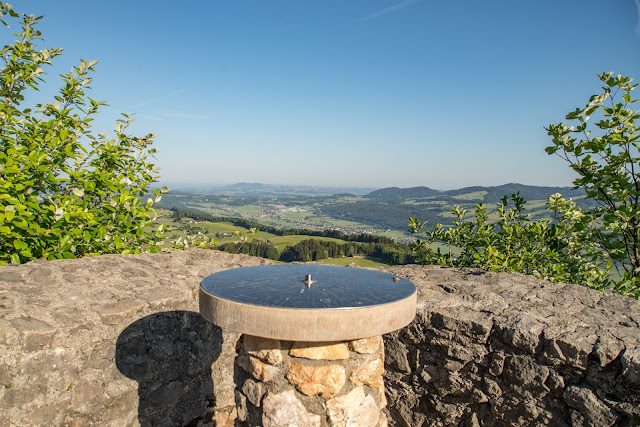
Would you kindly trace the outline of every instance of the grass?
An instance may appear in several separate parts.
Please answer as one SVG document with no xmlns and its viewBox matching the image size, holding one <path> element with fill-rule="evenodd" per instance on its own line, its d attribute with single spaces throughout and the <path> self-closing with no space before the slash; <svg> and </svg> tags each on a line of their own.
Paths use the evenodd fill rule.
<svg viewBox="0 0 640 427">
<path fill-rule="evenodd" d="M 341 266 L 346 266 L 352 263 L 356 263 L 359 267 L 372 268 L 382 267 L 386 266 L 379 258 L 371 257 L 360 258 L 348 257 L 342 257 L 340 258 L 334 258 L 328 259 L 318 260 L 319 263 Z"/>
<path fill-rule="evenodd" d="M 309 206 L 300 205 L 298 208 L 307 209 L 307 212 L 290 212 L 282 211 L 276 212 L 281 218 L 267 218 L 260 216 L 265 208 L 258 205 L 231 206 L 198 201 L 185 204 L 184 209 L 197 209 L 218 216 L 245 216 L 254 221 L 267 225 L 283 228 L 299 228 L 301 222 L 305 222 L 311 225 L 324 227 L 329 226 L 336 226 L 346 230 L 367 229 L 375 228 L 373 226 L 354 221 L 342 220 L 323 215 L 319 215 L 311 211 Z"/>
<path fill-rule="evenodd" d="M 200 231 L 206 236 L 210 238 L 214 238 L 217 244 L 239 241 L 239 236 L 235 235 L 229 236 L 216 236 L 216 234 L 225 233 L 234 233 L 240 231 L 244 234 L 248 229 L 233 224 L 229 222 L 217 222 L 201 221 L 189 224 L 194 219 L 186 217 L 179 222 L 174 222 L 170 216 L 171 212 L 167 210 L 163 210 L 159 215 L 164 215 L 157 220 L 161 224 L 167 225 L 172 229 L 166 234 L 171 238 L 166 240 L 162 246 L 166 247 L 170 246 L 169 240 L 174 240 L 180 237 L 184 237 L 188 234 L 195 234 Z M 280 254 L 287 246 L 292 246 L 304 240 L 313 239 L 336 242 L 342 245 L 345 241 L 338 239 L 318 236 L 296 235 L 279 236 L 275 234 L 259 231 L 251 237 L 250 241 L 258 242 L 267 240 L 275 246 Z"/>
<path fill-rule="evenodd" d="M 380 233 L 375 233 L 379 235 L 390 238 L 396 239 L 397 241 L 401 241 L 407 238 L 406 234 L 400 231 L 396 230 L 390 230 L 392 231 L 387 231 Z"/>
<path fill-rule="evenodd" d="M 296 235 L 290 235 L 288 236 L 274 236 L 268 240 L 273 244 L 280 254 L 287 246 L 293 246 L 301 241 L 310 239 L 328 241 L 332 241 L 342 245 L 345 241 L 337 239 L 331 238 L 314 236 Z"/>
<path fill-rule="evenodd" d="M 453 196 L 453 199 L 460 200 L 483 200 L 485 195 L 487 194 L 487 191 L 475 191 L 477 192 L 472 192 L 455 196 Z"/>
</svg>

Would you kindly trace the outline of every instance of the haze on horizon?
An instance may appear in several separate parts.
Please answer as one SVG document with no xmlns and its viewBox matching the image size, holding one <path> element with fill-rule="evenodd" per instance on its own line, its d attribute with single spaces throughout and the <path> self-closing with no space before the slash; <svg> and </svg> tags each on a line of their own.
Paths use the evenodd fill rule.
<svg viewBox="0 0 640 427">
<path fill-rule="evenodd" d="M 522 2 L 499 0 L 494 2 L 405 0 L 368 0 L 305 2 L 287 0 L 236 2 L 230 0 L 167 2 L 9 0 L 17 11 L 45 16 L 39 27 L 45 39 L 38 47 L 63 47 L 66 51 L 46 70 L 48 83 L 37 96 L 49 101 L 59 83 L 56 75 L 67 71 L 82 58 L 99 61 L 89 97 L 107 100 L 110 106 L 95 123 L 95 132 L 111 130 L 119 112 L 135 113 L 137 121 L 129 131 L 134 134 L 158 133 L 155 145 L 162 182 L 205 183 L 257 182 L 275 184 L 380 188 L 426 186 L 437 189 L 452 189 L 476 185 L 493 186 L 512 182 L 544 186 L 570 186 L 575 175 L 562 160 L 543 151 L 551 142 L 543 126 L 563 121 L 566 113 L 584 105 L 601 88 L 595 74 L 610 71 L 640 79 L 640 30 L 638 0 L 582 0 Z"/>
</svg>

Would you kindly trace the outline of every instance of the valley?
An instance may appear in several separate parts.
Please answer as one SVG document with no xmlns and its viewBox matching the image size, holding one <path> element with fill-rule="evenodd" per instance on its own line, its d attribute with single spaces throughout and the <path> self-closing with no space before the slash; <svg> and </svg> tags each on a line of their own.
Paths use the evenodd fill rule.
<svg viewBox="0 0 640 427">
<path fill-rule="evenodd" d="M 314 192 L 313 187 L 273 186 L 262 184 L 236 184 L 231 186 L 212 189 L 202 188 L 196 191 L 172 191 L 164 196 L 159 206 L 166 209 L 177 208 L 216 216 L 244 218 L 266 225 L 283 228 L 317 230 L 336 230 L 346 234 L 363 233 L 388 237 L 400 242 L 410 242 L 407 226 L 409 217 L 415 217 L 433 226 L 439 223 L 450 225 L 452 220 L 451 207 L 459 206 L 472 212 L 477 203 L 484 203 L 490 211 L 505 194 L 518 193 L 527 200 L 526 208 L 532 219 L 551 218 L 545 208 L 546 199 L 551 194 L 560 193 L 583 205 L 587 203 L 582 192 L 568 187 L 542 187 L 510 184 L 494 187 L 471 187 L 457 190 L 439 191 L 426 187 L 380 189 L 365 194 L 352 192 L 328 193 L 345 189 L 327 189 L 319 188 Z"/>
</svg>

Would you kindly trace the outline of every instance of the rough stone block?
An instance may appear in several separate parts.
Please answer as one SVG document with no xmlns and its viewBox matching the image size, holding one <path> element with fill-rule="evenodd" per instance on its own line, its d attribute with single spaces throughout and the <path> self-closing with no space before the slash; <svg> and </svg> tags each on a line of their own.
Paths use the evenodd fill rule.
<svg viewBox="0 0 640 427">
<path fill-rule="evenodd" d="M 379 350 L 381 346 L 383 341 L 381 336 L 376 336 L 350 341 L 349 344 L 350 351 L 351 350 L 361 354 L 370 354 L 374 353 Z"/>
<path fill-rule="evenodd" d="M 289 356 L 318 360 L 343 360 L 349 358 L 349 351 L 346 343 L 342 342 L 337 343 L 327 342 L 309 343 L 311 342 L 294 342 L 289 352 Z"/>
<path fill-rule="evenodd" d="M 623 342 L 607 331 L 602 331 L 597 340 L 595 346 L 594 353 L 598 358 L 601 367 L 605 366 L 618 357 L 625 347 Z"/>
<path fill-rule="evenodd" d="M 236 390 L 235 392 L 236 410 L 237 417 L 238 421 L 243 422 L 247 420 L 248 415 L 247 402 L 247 398 L 243 394 Z"/>
<path fill-rule="evenodd" d="M 386 390 L 385 389 L 384 385 L 381 385 L 377 390 L 377 395 L 380 403 L 380 407 L 383 408 L 387 406 Z M 386 422 L 386 418 L 385 416 L 385 420 Z"/>
<path fill-rule="evenodd" d="M 35 351 L 47 345 L 49 345 L 57 329 L 52 325 L 44 321 L 32 317 L 22 316 L 23 317 L 12 319 L 10 321 L 11 326 L 19 333 L 21 341 L 27 351 Z"/>
<path fill-rule="evenodd" d="M 505 356 L 503 352 L 499 352 L 491 355 L 489 369 L 489 371 L 492 375 L 497 377 L 501 375 L 504 367 Z"/>
<path fill-rule="evenodd" d="M 526 313 L 520 313 L 512 317 L 508 318 L 500 322 L 497 326 L 501 333 L 503 341 L 512 346 L 526 351 L 533 354 L 539 350 L 540 342 L 544 328 L 544 324 L 534 317 Z"/>
<path fill-rule="evenodd" d="M 568 386 L 564 393 L 564 398 L 569 406 L 579 411 L 582 416 L 587 420 L 587 424 L 601 426 L 610 426 L 615 424 L 619 418 L 618 414 L 599 400 L 591 387 L 585 386 Z"/>
<path fill-rule="evenodd" d="M 530 356 L 511 355 L 505 359 L 503 377 L 509 390 L 511 390 L 514 396 L 521 396 L 524 398 L 539 398 L 547 394 L 549 390 L 544 383 L 549 375 L 549 368 L 539 364 Z"/>
<path fill-rule="evenodd" d="M 404 345 L 399 341 L 390 341 L 385 344 L 385 364 L 386 364 L 393 369 L 403 372 L 410 373 L 411 371 L 411 367 L 407 357 L 408 351 L 405 345 Z"/>
<path fill-rule="evenodd" d="M 344 366 L 335 364 L 322 366 L 306 366 L 296 362 L 291 362 L 289 369 L 286 376 L 290 383 L 295 386 L 297 390 L 304 394 L 309 396 L 319 394 L 326 398 L 332 397 L 340 391 L 346 380 L 346 372 Z"/>
<path fill-rule="evenodd" d="M 214 423 L 214 426 L 219 427 L 234 427 L 236 424 L 235 420 L 237 419 L 237 414 L 235 405 L 230 408 L 226 408 L 214 411 L 213 419 Z"/>
<path fill-rule="evenodd" d="M 106 303 L 95 308 L 103 323 L 107 325 L 115 325 L 127 319 L 134 318 L 135 314 L 144 308 L 145 302 L 138 300 L 134 300 L 130 301 L 121 301 L 110 303 Z"/>
<path fill-rule="evenodd" d="M 268 394 L 263 401 L 263 414 L 262 421 L 264 427 L 279 427 L 286 426 L 309 427 L 318 427 L 322 424 L 320 415 L 314 414 L 309 412 L 296 396 L 294 390 L 287 391 L 275 394 Z"/>
<path fill-rule="evenodd" d="M 279 373 L 279 369 L 276 367 L 265 363 L 254 357 L 244 354 L 240 354 L 236 360 L 238 365 L 249 374 L 260 381 L 267 382 L 272 381 Z"/>
<path fill-rule="evenodd" d="M 640 387 L 640 347 L 629 347 L 623 352 L 621 359 L 623 370 L 622 374 L 627 381 L 631 384 L 637 387 Z"/>
<path fill-rule="evenodd" d="M 445 307 L 439 307 L 431 312 L 430 318 L 432 327 L 438 329 L 444 329 L 454 332 L 459 336 L 469 338 L 476 342 L 485 342 L 493 326 L 493 316 L 485 312 L 478 311 L 466 305 L 459 301 L 457 304 Z"/>
<path fill-rule="evenodd" d="M 236 333 L 223 332 L 220 353 L 217 359 L 213 362 L 211 366 L 213 385 L 213 391 L 215 395 L 215 408 L 225 408 L 235 405 L 235 401 L 234 390 L 235 386 L 234 379 L 234 371 L 235 359 L 237 355 L 235 351 L 235 346 L 240 335 Z M 216 344 L 211 341 L 210 345 L 214 346 Z"/>
<path fill-rule="evenodd" d="M 354 426 L 377 426 L 380 420 L 380 411 L 371 395 L 365 395 L 364 391 L 362 387 L 358 387 L 346 394 L 332 399 L 326 402 L 327 412 L 331 426 L 341 427 Z"/>
<path fill-rule="evenodd" d="M 246 379 L 242 387 L 242 392 L 253 405 L 260 408 L 262 398 L 266 391 L 266 387 L 263 383 L 254 381 L 250 379 Z"/>
<path fill-rule="evenodd" d="M 561 350 L 567 362 L 581 369 L 586 369 L 588 365 L 588 360 L 589 356 L 594 350 L 598 337 L 593 330 L 589 330 L 589 328 L 582 327 L 574 331 L 565 333 L 555 339 L 558 346 Z"/>
<path fill-rule="evenodd" d="M 353 370 L 350 376 L 350 381 L 356 385 L 367 385 L 374 388 L 381 387 L 383 383 L 384 364 L 382 360 L 376 357 L 357 367 Z"/>
<path fill-rule="evenodd" d="M 282 342 L 279 340 L 270 339 L 247 335 L 243 335 L 243 341 L 244 351 L 251 355 L 260 359 L 263 361 L 273 365 L 278 365 L 283 362 L 282 347 Z"/>
</svg>

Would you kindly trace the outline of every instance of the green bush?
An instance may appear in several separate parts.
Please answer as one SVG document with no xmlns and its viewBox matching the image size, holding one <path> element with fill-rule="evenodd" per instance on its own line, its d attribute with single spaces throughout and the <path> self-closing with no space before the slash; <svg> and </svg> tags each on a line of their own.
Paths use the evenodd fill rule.
<svg viewBox="0 0 640 427">
<path fill-rule="evenodd" d="M 107 253 L 135 253 L 145 250 L 158 251 L 154 235 L 147 230 L 155 214 L 152 207 L 163 191 L 156 190 L 146 202 L 140 200 L 147 195 L 149 185 L 158 179 L 150 159 L 156 150 L 150 148 L 154 136 L 136 137 L 124 133 L 132 121 L 126 114 L 116 123 L 114 136 L 92 134 L 91 123 L 104 102 L 85 96 L 96 61 L 90 62 L 83 60 L 67 74 L 61 75 L 62 86 L 54 101 L 29 107 L 23 105 L 26 96 L 35 92 L 42 81 L 43 67 L 63 51 L 55 48 L 38 50 L 35 44 L 42 34 L 34 28 L 41 17 L 21 15 L 13 11 L 11 5 L 0 2 L 0 17 L 4 26 L 10 19 L 22 29 L 13 35 L 19 39 L 1 49 L 3 66 L 0 72 L 0 206 L 0 263 L 19 263 L 38 258 L 53 259 Z"/>
<path fill-rule="evenodd" d="M 637 102 L 631 95 L 638 85 L 632 83 L 633 79 L 609 72 L 597 75 L 603 84 L 603 93 L 592 96 L 584 109 L 577 108 L 565 117 L 576 125 L 570 126 L 564 123 L 547 127 L 548 134 L 553 138 L 553 145 L 545 150 L 550 154 L 557 154 L 568 162 L 570 166 L 580 176 L 572 183 L 586 191 L 587 196 L 598 203 L 598 207 L 585 212 L 577 225 L 585 229 L 590 224 L 597 224 L 589 235 L 592 240 L 584 241 L 581 236 L 577 243 L 584 245 L 588 255 L 615 269 L 620 277 L 611 290 L 624 294 L 640 296 L 640 154 L 639 137 L 640 127 L 634 121 L 640 119 L 640 113 L 631 109 L 631 105 Z M 594 124 L 592 117 L 599 119 Z"/>
<path fill-rule="evenodd" d="M 483 204 L 477 204 L 473 220 L 465 220 L 468 212 L 457 207 L 451 208 L 457 219 L 451 228 L 438 223 L 433 229 L 426 229 L 424 223 L 410 217 L 410 232 L 421 237 L 411 245 L 415 255 L 422 263 L 462 267 L 477 267 L 492 271 L 516 271 L 554 282 L 580 283 L 596 289 L 605 289 L 609 284 L 606 268 L 601 268 L 599 260 L 588 256 L 582 245 L 576 245 L 578 229 L 575 218 L 581 218 L 583 214 L 573 202 L 566 201 L 558 194 L 551 196 L 546 205 L 554 214 L 556 221 L 541 220 L 531 221 L 523 208 L 527 202 L 517 194 L 512 194 L 510 200 L 505 195 L 496 210 L 497 222 L 489 221 L 489 214 Z"/>
<path fill-rule="evenodd" d="M 477 205 L 474 221 L 465 220 L 466 212 L 456 208 L 452 209 L 458 219 L 450 229 L 439 224 L 430 230 L 414 218 L 410 219 L 410 231 L 420 238 L 411 246 L 422 262 L 463 267 L 479 267 L 496 271 L 515 271 L 533 275 L 548 280 L 575 283 L 597 289 L 640 298 L 640 178 L 639 127 L 635 123 L 640 115 L 629 107 L 639 100 L 631 98 L 631 92 L 638 86 L 630 84 L 634 79 L 610 73 L 598 75 L 603 84 L 603 93 L 592 96 L 586 106 L 567 115 L 565 119 L 575 122 L 575 127 L 562 123 L 546 128 L 554 143 L 545 150 L 550 154 L 559 154 L 579 176 L 574 182 L 575 188 L 583 188 L 587 196 L 599 204 L 595 209 L 581 210 L 572 201 L 563 199 L 559 193 L 549 198 L 547 206 L 555 221 L 530 221 L 524 210 L 525 201 L 517 195 L 511 195 L 514 206 L 510 208 L 506 196 L 497 209 L 498 223 L 491 223 L 483 205 Z M 445 249 L 432 250 L 435 243 L 444 244 Z M 597 116 L 600 120 L 592 124 L 589 118 Z"/>
</svg>

